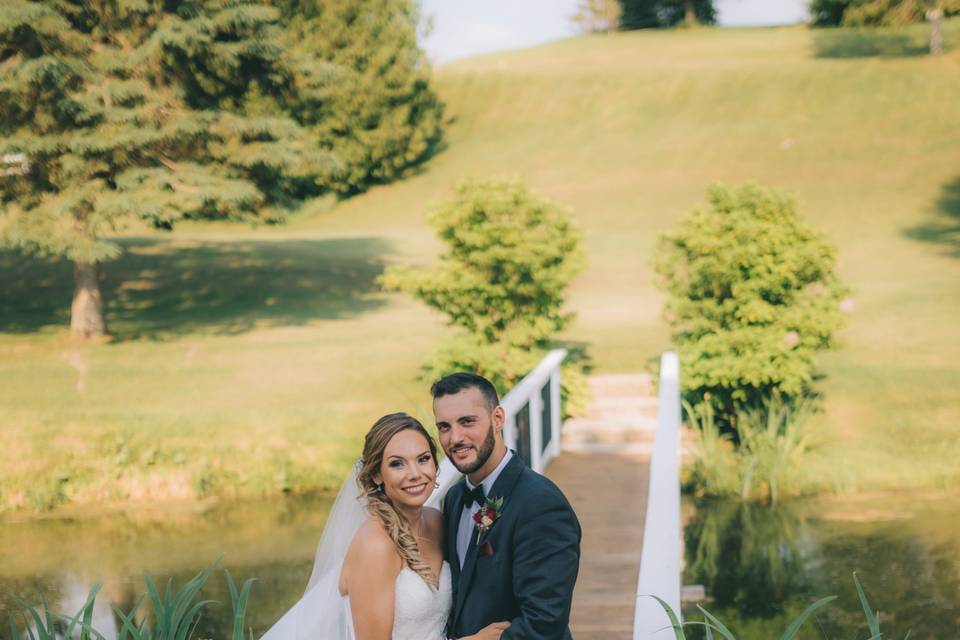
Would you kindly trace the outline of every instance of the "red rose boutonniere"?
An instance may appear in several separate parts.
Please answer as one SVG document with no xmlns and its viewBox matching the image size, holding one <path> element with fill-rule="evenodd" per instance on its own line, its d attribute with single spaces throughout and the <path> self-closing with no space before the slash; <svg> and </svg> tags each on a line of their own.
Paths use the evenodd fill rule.
<svg viewBox="0 0 960 640">
<path fill-rule="evenodd" d="M 487 498 L 484 504 L 473 516 L 478 537 L 487 532 L 496 520 L 500 517 L 503 503 L 503 496 L 495 499 Z"/>
</svg>

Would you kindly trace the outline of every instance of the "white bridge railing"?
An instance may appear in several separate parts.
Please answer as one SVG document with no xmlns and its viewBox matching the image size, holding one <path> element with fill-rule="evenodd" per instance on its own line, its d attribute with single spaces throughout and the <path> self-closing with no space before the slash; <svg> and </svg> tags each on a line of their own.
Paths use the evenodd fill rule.
<svg viewBox="0 0 960 640">
<path fill-rule="evenodd" d="M 682 537 L 680 518 L 679 454 L 680 438 L 680 416 L 679 360 L 675 353 L 667 352 L 662 355 L 660 369 L 657 426 L 650 466 L 650 478 L 635 610 L 633 640 L 640 640 L 674 637 L 669 619 L 662 607 L 651 595 L 655 595 L 663 600 L 680 616 L 681 596 Z"/>
<path fill-rule="evenodd" d="M 551 459 L 560 453 L 560 432 L 562 421 L 560 399 L 561 374 L 560 367 L 567 353 L 566 349 L 557 349 L 549 352 L 539 364 L 514 387 L 500 399 L 506 414 L 504 437 L 507 447 L 513 450 L 526 464 L 539 473 L 543 473 Z M 445 458 L 441 462 L 438 475 L 439 489 L 433 493 L 426 505 L 437 507 L 447 489 L 458 480 L 461 474 L 455 469 L 449 459 Z"/>
</svg>

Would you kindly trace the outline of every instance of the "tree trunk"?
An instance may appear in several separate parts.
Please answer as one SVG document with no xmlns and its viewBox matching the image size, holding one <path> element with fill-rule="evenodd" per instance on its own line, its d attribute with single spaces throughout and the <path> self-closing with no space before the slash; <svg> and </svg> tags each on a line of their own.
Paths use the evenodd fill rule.
<svg viewBox="0 0 960 640">
<path fill-rule="evenodd" d="M 686 26 L 691 27 L 695 26 L 697 23 L 694 0 L 685 0 L 685 22 Z"/>
<path fill-rule="evenodd" d="M 931 9 L 927 13 L 927 17 L 931 25 L 930 46 L 930 53 L 934 55 L 941 54 L 943 50 L 943 38 L 942 34 L 943 12 L 942 7 L 936 7 Z"/>
<path fill-rule="evenodd" d="M 104 319 L 102 298 L 99 279 L 100 273 L 100 266 L 98 262 L 91 262 L 74 261 L 75 290 L 71 310 L 71 333 L 76 336 L 84 338 L 98 337 L 107 334 L 107 327 Z"/>
</svg>

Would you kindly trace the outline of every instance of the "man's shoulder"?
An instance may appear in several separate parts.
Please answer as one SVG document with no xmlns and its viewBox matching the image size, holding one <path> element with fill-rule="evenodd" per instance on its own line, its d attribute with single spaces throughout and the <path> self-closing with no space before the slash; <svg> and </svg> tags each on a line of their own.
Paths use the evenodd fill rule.
<svg viewBox="0 0 960 640">
<path fill-rule="evenodd" d="M 569 503 L 564 493 L 554 482 L 545 476 L 532 470 L 524 465 L 513 493 L 522 495 L 525 499 L 543 501 L 549 504 L 560 502 L 569 507 Z"/>
</svg>

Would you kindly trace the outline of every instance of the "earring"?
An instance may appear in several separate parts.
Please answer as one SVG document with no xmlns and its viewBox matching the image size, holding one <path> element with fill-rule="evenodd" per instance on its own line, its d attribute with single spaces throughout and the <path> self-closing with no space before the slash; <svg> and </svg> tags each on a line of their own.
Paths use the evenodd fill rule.
<svg viewBox="0 0 960 640">
<path fill-rule="evenodd" d="M 385 489 L 385 487 L 384 483 L 381 483 L 377 485 L 377 491 L 381 493 L 383 493 Z"/>
<path fill-rule="evenodd" d="M 440 484 L 437 480 L 435 483 L 435 489 L 439 489 L 440 488 Z"/>
</svg>

